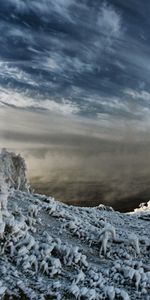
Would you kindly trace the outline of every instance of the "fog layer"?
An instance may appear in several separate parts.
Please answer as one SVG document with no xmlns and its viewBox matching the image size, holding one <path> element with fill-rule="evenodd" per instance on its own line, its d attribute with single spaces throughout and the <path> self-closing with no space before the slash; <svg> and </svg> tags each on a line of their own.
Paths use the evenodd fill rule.
<svg viewBox="0 0 150 300">
<path fill-rule="evenodd" d="M 1 137 L 0 142 L 0 148 L 4 147 L 21 153 L 26 159 L 28 171 L 28 177 L 32 187 L 38 192 L 53 196 L 59 200 L 71 204 L 90 206 L 94 206 L 103 203 L 113 206 L 116 209 L 126 211 L 136 207 L 139 203 L 149 199 L 150 193 L 150 155 L 149 150 L 150 144 L 148 132 L 148 127 L 146 123 L 134 123 L 117 120 L 103 119 L 95 121 L 72 117 L 64 117 L 56 115 L 52 115 L 45 111 L 37 111 L 37 112 L 17 110 L 12 108 L 4 109 L 6 111 L 0 110 L 0 133 Z"/>
</svg>

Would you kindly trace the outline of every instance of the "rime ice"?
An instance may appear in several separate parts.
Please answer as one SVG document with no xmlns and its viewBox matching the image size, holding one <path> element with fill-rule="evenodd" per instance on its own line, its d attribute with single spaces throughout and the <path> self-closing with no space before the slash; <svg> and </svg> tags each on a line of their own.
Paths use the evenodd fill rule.
<svg viewBox="0 0 150 300">
<path fill-rule="evenodd" d="M 150 289 L 150 269 L 149 262 L 150 236 L 148 224 L 150 215 L 149 202 L 130 214 L 122 214 L 106 208 L 102 206 L 94 208 L 85 208 L 69 206 L 57 201 L 53 198 L 31 193 L 27 186 L 27 182 L 25 176 L 25 165 L 21 157 L 3 150 L 0 156 L 0 185 L 1 189 L 0 194 L 0 294 L 1 299 L 5 295 L 15 297 L 20 300 L 23 295 L 27 299 L 43 300 L 49 298 L 60 300 L 71 299 L 83 299 L 91 300 L 110 299 L 108 300 L 121 299 L 125 300 L 134 299 L 139 299 L 148 300 Z"/>
</svg>

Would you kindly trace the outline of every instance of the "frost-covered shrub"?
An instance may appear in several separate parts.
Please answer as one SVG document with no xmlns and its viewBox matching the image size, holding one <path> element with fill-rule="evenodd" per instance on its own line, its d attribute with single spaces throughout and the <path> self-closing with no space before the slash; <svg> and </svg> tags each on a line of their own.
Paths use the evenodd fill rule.
<svg viewBox="0 0 150 300">
<path fill-rule="evenodd" d="M 26 172 L 26 165 L 24 159 L 19 155 L 21 154 L 17 155 L 16 154 L 12 152 L 8 152 L 6 149 L 2 149 L 1 153 L 0 154 L 0 174 L 3 174 L 3 176 L 6 182 L 10 188 L 13 188 L 17 190 L 28 191 L 29 188 L 27 183 Z M 0 184 L 0 188 L 2 188 L 1 183 Z"/>
</svg>

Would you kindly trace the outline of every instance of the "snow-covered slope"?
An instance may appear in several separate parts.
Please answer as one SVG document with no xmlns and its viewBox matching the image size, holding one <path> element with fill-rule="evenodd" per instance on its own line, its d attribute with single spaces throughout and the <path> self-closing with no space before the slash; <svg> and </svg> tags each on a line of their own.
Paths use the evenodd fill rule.
<svg viewBox="0 0 150 300">
<path fill-rule="evenodd" d="M 6 184 L 5 168 L 1 167 L 1 184 L 0 203 L 1 207 L 0 214 L 0 299 L 36 299 L 40 300 L 55 299 L 87 299 L 91 300 L 106 299 L 122 299 L 126 300 L 131 299 L 150 299 L 150 207 L 145 205 L 138 210 L 129 214 L 123 214 L 112 210 L 102 205 L 94 208 L 85 208 L 69 206 L 59 202 L 52 198 L 42 195 L 30 193 L 30 191 L 21 190 L 21 185 L 13 185 L 10 181 Z M 18 172 L 18 177 L 17 182 L 22 182 L 23 173 Z M 9 154 L 9 163 L 11 160 L 11 154 Z M 1 153 L 1 162 L 3 157 Z M 9 175 L 11 178 L 11 170 Z"/>
</svg>

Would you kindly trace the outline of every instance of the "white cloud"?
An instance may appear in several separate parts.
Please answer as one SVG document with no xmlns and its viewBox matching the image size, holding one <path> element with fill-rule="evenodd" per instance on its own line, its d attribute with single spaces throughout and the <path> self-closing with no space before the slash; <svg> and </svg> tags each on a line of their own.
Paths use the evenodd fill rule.
<svg viewBox="0 0 150 300">
<path fill-rule="evenodd" d="M 132 89 L 127 89 L 123 92 L 127 95 L 130 96 L 134 99 L 138 99 L 143 100 L 150 101 L 150 93 L 144 90 L 140 91 L 136 91 Z"/>
<path fill-rule="evenodd" d="M 13 106 L 20 108 L 29 108 L 42 109 L 46 109 L 57 114 L 68 115 L 75 114 L 79 112 L 80 110 L 77 104 L 75 104 L 70 101 L 66 99 L 63 99 L 61 103 L 59 103 L 52 99 L 40 99 L 36 100 L 27 95 L 27 93 L 20 93 L 11 89 L 6 89 L 2 88 L 1 90 L 0 88 L 0 103 Z"/>
<path fill-rule="evenodd" d="M 54 72 L 58 71 L 61 71 L 61 67 L 59 63 L 58 64 L 57 60 L 51 57 L 49 57 L 45 60 L 47 61 L 43 64 L 44 68 L 45 66 L 47 70 L 48 69 L 52 71 L 56 71 Z"/>
<path fill-rule="evenodd" d="M 98 25 L 99 25 L 101 30 L 109 37 L 117 37 L 120 35 L 121 27 L 121 17 L 119 13 L 111 6 L 105 3 L 105 4 L 102 5 L 100 13 L 98 19 Z"/>
<path fill-rule="evenodd" d="M 113 97 L 111 98 L 112 97 L 107 98 L 109 97 L 105 98 L 99 103 L 102 105 L 107 108 L 110 108 L 114 110 L 122 110 L 126 112 L 130 112 L 130 110 L 128 106 L 128 103 L 127 102 L 123 102 L 122 98 L 121 100 L 118 98 Z"/>
<path fill-rule="evenodd" d="M 99 96 L 95 94 L 87 96 L 86 96 L 84 100 L 92 105 L 92 103 L 95 104 L 99 104 L 101 108 L 102 105 L 106 110 L 111 109 L 112 111 L 112 112 L 116 110 L 117 111 L 121 110 L 125 112 L 130 112 L 130 108 L 128 104 L 128 102 L 124 101 L 118 97 L 119 98 L 112 96 L 113 97 L 103 96 Z"/>
<path fill-rule="evenodd" d="M 75 2 L 72 0 L 54 0 L 56 1 L 52 1 L 51 4 L 52 5 L 53 5 L 54 10 L 63 17 L 65 17 L 69 19 L 71 21 L 72 19 L 70 15 L 69 10 L 70 6 Z"/>
<path fill-rule="evenodd" d="M 53 12 L 54 12 L 63 17 L 64 18 L 68 18 L 71 22 L 71 17 L 70 15 L 69 8 L 74 2 L 74 0 L 31 0 L 22 1 L 20 0 L 8 0 L 8 2 L 17 10 L 15 11 L 23 12 L 27 12 L 32 10 L 38 14 L 45 18 Z"/>
<path fill-rule="evenodd" d="M 121 69 L 122 71 L 126 70 L 126 68 L 125 64 L 124 64 L 118 60 L 116 60 L 115 63 L 115 65 Z"/>
<path fill-rule="evenodd" d="M 39 85 L 31 78 L 31 75 L 26 73 L 17 67 L 16 66 L 14 67 L 9 64 L 9 63 L 0 61 L 0 77 L 5 79 L 9 78 L 10 79 L 8 80 L 13 79 L 19 82 L 24 83 L 35 86 Z"/>
<path fill-rule="evenodd" d="M 65 57 L 63 54 L 61 55 L 57 53 L 51 53 L 51 56 L 49 57 L 45 57 L 45 60 L 41 67 L 43 67 L 51 71 L 55 72 L 59 72 L 59 74 L 63 72 L 63 77 L 69 71 L 74 71 L 79 73 L 81 72 L 90 71 L 88 72 L 92 71 L 93 66 L 92 63 L 87 63 L 83 62 L 80 58 L 76 57 L 73 57 L 71 58 L 67 56 Z"/>
</svg>

